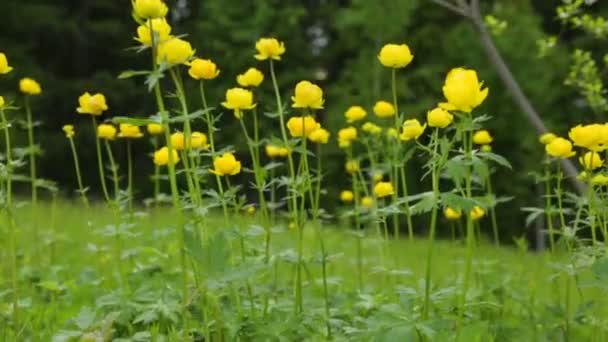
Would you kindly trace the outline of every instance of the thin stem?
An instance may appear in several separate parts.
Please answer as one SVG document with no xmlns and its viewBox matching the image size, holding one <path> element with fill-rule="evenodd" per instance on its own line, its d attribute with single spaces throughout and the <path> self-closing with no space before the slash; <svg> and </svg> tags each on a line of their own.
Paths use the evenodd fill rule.
<svg viewBox="0 0 608 342">
<path fill-rule="evenodd" d="M 73 138 L 68 138 L 70 145 L 73 158 L 74 162 L 74 166 L 78 184 L 80 196 L 84 204 L 88 209 L 89 207 L 89 202 L 85 192 L 81 175 L 78 156 L 77 151 Z"/>
<path fill-rule="evenodd" d="M 555 239 L 554 234 L 555 234 L 553 225 L 553 221 L 551 209 L 551 181 L 550 164 L 546 162 L 545 169 L 545 212 L 547 224 L 549 231 L 549 237 L 550 249 L 553 254 L 555 247 Z"/>
<path fill-rule="evenodd" d="M 131 216 L 133 213 L 133 172 L 132 149 L 132 144 L 130 139 L 127 139 L 126 143 L 127 147 L 127 182 L 128 204 L 128 209 Z"/>
<path fill-rule="evenodd" d="M 120 186 L 118 174 L 118 167 L 115 161 L 111 147 L 108 141 L 109 140 L 104 140 L 104 142 L 109 161 L 110 161 L 110 166 L 112 174 L 113 181 L 114 187 L 114 192 L 115 200 L 118 201 L 120 189 Z"/>
<path fill-rule="evenodd" d="M 110 202 L 110 198 L 106 183 L 102 154 L 101 149 L 100 139 L 96 135 L 95 140 L 96 144 L 96 149 L 99 175 L 103 193 L 105 198 L 106 202 Z M 93 130 L 96 134 L 97 128 L 97 121 L 95 116 L 91 115 L 92 120 Z"/>
<path fill-rule="evenodd" d="M 31 190 L 32 205 L 35 207 L 37 202 L 37 186 L 36 163 L 36 153 L 34 137 L 34 129 L 32 117 L 32 113 L 30 105 L 28 96 L 24 96 L 24 104 L 26 113 L 27 123 L 28 138 L 29 152 L 30 180 L 32 189 Z"/>
<path fill-rule="evenodd" d="M 436 128 L 433 133 L 431 143 L 433 147 L 432 164 L 431 166 L 433 199 L 433 207 L 431 213 L 431 219 L 429 231 L 428 246 L 426 265 L 425 288 L 425 302 L 423 308 L 423 312 L 422 316 L 423 320 L 427 320 L 429 315 L 430 303 L 431 274 L 432 266 L 433 247 L 435 236 L 439 198 L 439 172 L 437 162 L 437 152 L 439 143 L 438 140 L 438 128 Z"/>
<path fill-rule="evenodd" d="M 498 227 L 496 216 L 495 206 L 490 207 L 490 215 L 493 232 L 494 240 L 496 246 L 500 246 L 499 230 Z M 493 194 L 493 190 L 492 186 L 491 177 L 492 176 L 488 175 L 487 184 L 487 190 L 490 196 L 494 195 Z"/>
<path fill-rule="evenodd" d="M 155 164 L 154 169 L 154 199 L 155 207 L 159 208 L 158 207 L 159 205 L 160 185 L 160 166 L 159 166 Z M 153 139 L 153 145 L 154 151 L 158 150 L 158 140 L 155 136 Z"/>
</svg>

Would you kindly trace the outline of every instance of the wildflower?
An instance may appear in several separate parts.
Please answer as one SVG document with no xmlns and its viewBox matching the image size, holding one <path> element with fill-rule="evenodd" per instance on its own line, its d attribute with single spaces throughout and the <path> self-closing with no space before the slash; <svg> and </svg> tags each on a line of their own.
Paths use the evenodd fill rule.
<svg viewBox="0 0 608 342">
<path fill-rule="evenodd" d="M 569 140 L 559 137 L 555 137 L 551 142 L 546 144 L 545 147 L 546 153 L 551 156 L 557 158 L 568 158 L 574 156 L 576 153 L 572 149 L 572 144 Z"/>
<path fill-rule="evenodd" d="M 330 136 L 330 132 L 323 128 L 318 128 L 309 134 L 308 137 L 309 140 L 314 143 L 325 144 L 327 144 Z"/>
<path fill-rule="evenodd" d="M 471 218 L 471 219 L 475 221 L 480 219 L 484 217 L 485 215 L 485 210 L 482 208 L 478 206 L 476 206 L 470 211 L 469 215 Z"/>
<path fill-rule="evenodd" d="M 213 162 L 214 168 L 211 172 L 219 176 L 223 176 L 234 175 L 240 173 L 241 168 L 241 164 L 235 157 L 232 153 L 225 153 L 221 156 L 215 157 Z"/>
<path fill-rule="evenodd" d="M 300 81 L 295 88 L 295 95 L 291 98 L 293 102 L 292 108 L 301 108 L 322 109 L 324 104 L 323 93 L 322 89 L 318 86 L 308 81 Z"/>
<path fill-rule="evenodd" d="M 210 80 L 216 78 L 220 74 L 220 70 L 219 70 L 214 62 L 208 59 L 203 59 L 197 58 L 190 62 L 190 67 L 188 72 L 191 77 L 196 80 Z"/>
<path fill-rule="evenodd" d="M 164 129 L 162 125 L 157 123 L 151 123 L 147 124 L 147 132 L 151 135 L 159 135 L 163 133 L 164 131 Z"/>
<path fill-rule="evenodd" d="M 263 73 L 259 70 L 255 68 L 249 68 L 246 72 L 237 76 L 237 82 L 240 86 L 245 87 L 257 87 L 263 82 L 264 78 Z"/>
<path fill-rule="evenodd" d="M 5 103 L 5 101 L 3 97 L 1 95 L 0 97 L 0 109 L 2 109 L 4 107 Z"/>
<path fill-rule="evenodd" d="M 285 158 L 289 154 L 289 150 L 285 147 L 276 146 L 276 145 L 267 144 L 265 147 L 266 155 L 270 158 Z"/>
<path fill-rule="evenodd" d="M 30 78 L 24 78 L 20 80 L 19 85 L 20 90 L 23 94 L 30 95 L 37 95 L 41 94 L 42 90 L 40 84 L 36 81 Z"/>
<path fill-rule="evenodd" d="M 289 119 L 286 125 L 292 137 L 308 137 L 311 133 L 320 128 L 320 125 L 313 117 L 309 116 L 303 117 L 299 116 L 297 117 L 293 117 Z"/>
<path fill-rule="evenodd" d="M 460 210 L 456 210 L 449 207 L 446 207 L 444 210 L 444 216 L 449 220 L 456 220 L 460 219 L 462 215 L 462 211 Z"/>
<path fill-rule="evenodd" d="M 283 42 L 279 42 L 277 39 L 271 38 L 260 38 L 256 43 L 255 47 L 258 53 L 253 57 L 258 60 L 264 60 L 268 59 L 277 60 L 281 60 L 281 56 L 285 51 L 285 47 Z"/>
<path fill-rule="evenodd" d="M 256 212 L 256 207 L 253 205 L 247 206 L 245 210 L 248 215 L 254 215 Z"/>
<path fill-rule="evenodd" d="M 349 174 L 353 174 L 358 171 L 360 170 L 359 162 L 356 160 L 350 160 L 345 163 L 345 169 Z"/>
<path fill-rule="evenodd" d="M 236 118 L 241 119 L 243 110 L 248 110 L 252 109 L 256 107 L 256 105 L 253 101 L 253 93 L 247 89 L 235 87 L 227 90 L 226 93 L 226 101 L 221 103 L 225 108 L 232 109 Z"/>
<path fill-rule="evenodd" d="M 154 19 L 150 19 L 148 20 L 137 28 L 137 37 L 134 39 L 142 44 L 148 46 L 152 46 L 152 37 L 153 37 L 150 33 L 152 27 L 152 32 L 154 32 L 155 46 L 171 38 L 171 32 L 172 28 L 168 23 L 165 18 L 156 18 Z"/>
<path fill-rule="evenodd" d="M 414 139 L 418 139 L 423 133 L 426 128 L 426 124 L 422 125 L 420 123 L 417 119 L 412 119 L 404 121 L 401 134 L 400 135 L 400 139 L 404 141 L 408 141 Z"/>
<path fill-rule="evenodd" d="M 578 180 L 582 181 L 586 181 L 588 179 L 588 175 L 586 171 L 583 171 L 579 173 L 576 177 Z"/>
<path fill-rule="evenodd" d="M 357 138 L 357 130 L 354 126 L 349 126 L 338 131 L 338 140 L 340 147 L 349 147 Z"/>
<path fill-rule="evenodd" d="M 204 149 L 208 148 L 208 138 L 206 134 L 201 132 L 195 131 L 191 133 L 190 142 L 190 148 L 195 149 Z"/>
<path fill-rule="evenodd" d="M 393 68 L 403 68 L 407 66 L 412 61 L 414 56 L 411 53 L 408 45 L 404 44 L 399 45 L 397 44 L 385 44 L 382 48 L 378 56 L 379 60 L 383 66 Z"/>
<path fill-rule="evenodd" d="M 13 70 L 14 69 L 10 66 L 9 66 L 7 58 L 5 54 L 0 52 L 0 74 L 7 74 Z"/>
<path fill-rule="evenodd" d="M 373 190 L 376 197 L 380 198 L 392 195 L 394 194 L 394 189 L 392 183 L 388 182 L 380 182 L 376 183 Z"/>
<path fill-rule="evenodd" d="M 602 174 L 596 174 L 591 180 L 591 184 L 599 186 L 604 186 L 608 185 L 608 175 Z"/>
<path fill-rule="evenodd" d="M 595 151 L 591 151 L 586 153 L 581 157 L 579 159 L 580 164 L 587 170 L 594 170 L 602 166 L 604 162 L 600 155 L 596 152 Z"/>
<path fill-rule="evenodd" d="M 373 207 L 374 203 L 373 198 L 369 196 L 364 196 L 361 200 L 361 206 L 369 209 Z"/>
<path fill-rule="evenodd" d="M 453 115 L 447 111 L 439 107 L 427 112 L 427 122 L 430 127 L 445 128 L 453 122 Z"/>
<path fill-rule="evenodd" d="M 367 122 L 362 125 L 362 130 L 373 135 L 377 135 L 381 133 L 382 132 L 382 128 L 379 126 L 371 122 Z"/>
<path fill-rule="evenodd" d="M 345 203 L 350 203 L 353 201 L 354 197 L 354 195 L 352 191 L 348 190 L 345 190 L 340 193 L 340 200 Z"/>
<path fill-rule="evenodd" d="M 394 105 L 386 101 L 377 101 L 373 108 L 373 110 L 376 116 L 382 118 L 386 118 L 391 117 L 395 115 L 395 110 Z"/>
<path fill-rule="evenodd" d="M 105 97 L 103 94 L 99 93 L 92 95 L 86 92 L 79 97 L 79 106 L 76 111 L 81 114 L 100 115 L 105 111 L 108 110 Z"/>
<path fill-rule="evenodd" d="M 443 93 L 448 103 L 441 103 L 439 106 L 447 110 L 458 110 L 463 112 L 470 113 L 474 108 L 478 106 L 484 101 L 488 94 L 488 87 L 482 89 L 483 83 L 478 80 L 477 72 L 473 70 L 461 68 L 454 68 L 447 75 L 443 88 Z"/>
<path fill-rule="evenodd" d="M 135 139 L 140 138 L 144 135 L 143 134 L 138 126 L 126 123 L 124 123 L 119 125 L 119 130 L 118 137 L 123 138 L 128 138 Z"/>
<path fill-rule="evenodd" d="M 192 57 L 195 53 L 190 43 L 182 39 L 178 38 L 173 38 L 159 44 L 157 54 L 157 65 L 165 62 L 170 65 L 186 64 Z"/>
<path fill-rule="evenodd" d="M 366 117 L 367 113 L 361 106 L 350 106 L 344 114 L 346 118 L 348 123 L 351 123 L 362 120 Z"/>
<path fill-rule="evenodd" d="M 185 137 L 183 133 L 181 132 L 176 132 L 172 134 L 171 133 L 170 139 L 172 148 L 178 151 L 181 151 L 185 149 Z"/>
<path fill-rule="evenodd" d="M 490 144 L 493 140 L 492 136 L 491 136 L 487 130 L 479 130 L 474 133 L 473 138 L 473 142 L 476 144 L 481 145 L 485 145 Z"/>
<path fill-rule="evenodd" d="M 194 149 L 207 148 L 208 144 L 207 143 L 208 139 L 206 134 L 196 131 L 191 133 L 190 137 L 190 141 L 189 148 Z M 181 132 L 175 132 L 170 136 L 172 148 L 178 151 L 183 151 L 186 147 L 186 142 L 185 135 Z"/>
<path fill-rule="evenodd" d="M 608 148 L 608 125 L 594 124 L 588 125 L 578 125 L 572 128 L 569 132 L 569 138 L 573 141 L 574 145 L 586 148 L 593 151 L 602 151 Z"/>
<path fill-rule="evenodd" d="M 161 18 L 167 16 L 168 8 L 165 3 L 161 0 L 132 0 L 133 10 L 135 15 L 139 18 L 144 19 L 148 19 Z"/>
<path fill-rule="evenodd" d="M 100 139 L 110 140 L 114 140 L 116 136 L 117 130 L 113 125 L 107 124 L 99 124 L 97 128 L 97 137 Z"/>
<path fill-rule="evenodd" d="M 62 129 L 66 136 L 66 138 L 70 139 L 74 137 L 75 134 L 74 127 L 73 125 L 64 125 L 62 128 Z"/>
<path fill-rule="evenodd" d="M 558 137 L 555 134 L 551 133 L 543 133 L 539 138 L 539 142 L 544 145 L 546 145 L 550 143 L 555 139 Z"/>
<path fill-rule="evenodd" d="M 170 162 L 174 165 L 178 163 L 180 160 L 179 155 L 175 149 L 172 149 L 171 158 L 171 160 L 169 160 L 169 151 L 168 147 L 162 147 L 162 148 L 154 152 L 153 159 L 155 165 L 162 166 L 169 165 Z"/>
</svg>

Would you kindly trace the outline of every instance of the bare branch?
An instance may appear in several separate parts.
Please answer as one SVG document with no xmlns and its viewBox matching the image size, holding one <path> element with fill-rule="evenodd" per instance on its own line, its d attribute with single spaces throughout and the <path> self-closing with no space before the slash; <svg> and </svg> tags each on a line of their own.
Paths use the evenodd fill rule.
<svg viewBox="0 0 608 342">
<path fill-rule="evenodd" d="M 433 0 L 431 1 L 455 13 L 470 19 L 471 16 L 468 10 L 468 8 L 452 3 L 447 0 Z"/>
</svg>

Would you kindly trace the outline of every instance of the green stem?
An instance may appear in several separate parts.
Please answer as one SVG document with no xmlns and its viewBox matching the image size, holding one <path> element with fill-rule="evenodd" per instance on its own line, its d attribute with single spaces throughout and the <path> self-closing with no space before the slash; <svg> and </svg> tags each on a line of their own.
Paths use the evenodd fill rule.
<svg viewBox="0 0 608 342">
<path fill-rule="evenodd" d="M 89 207 L 89 202 L 87 197 L 85 191 L 82 180 L 77 152 L 73 138 L 68 138 L 70 145 L 73 158 L 74 162 L 74 166 L 78 184 L 80 196 L 84 204 L 88 209 Z"/>
<path fill-rule="evenodd" d="M 496 216 L 495 206 L 490 207 L 490 215 L 493 232 L 494 240 L 496 246 L 500 246 L 499 230 L 498 227 Z M 493 194 L 493 190 L 492 186 L 491 177 L 492 176 L 488 175 L 487 184 L 487 190 L 490 196 L 494 195 Z"/>
<path fill-rule="evenodd" d="M 102 154 L 101 149 L 100 139 L 96 135 L 95 139 L 96 145 L 97 160 L 98 168 L 102 189 L 106 202 L 110 202 L 110 198 L 106 183 Z M 93 128 L 95 135 L 97 131 L 97 121 L 95 116 L 91 115 Z"/>
<path fill-rule="evenodd" d="M 127 182 L 128 204 L 128 209 L 131 216 L 133 215 L 133 170 L 132 151 L 131 140 L 127 139 L 126 143 L 127 147 Z"/>
<path fill-rule="evenodd" d="M 120 186 L 118 174 L 118 167 L 115 161 L 111 147 L 108 141 L 109 140 L 104 140 L 104 142 L 109 161 L 110 161 L 110 166 L 112 174 L 113 181 L 114 187 L 114 193 L 115 201 L 118 201 L 120 189 Z"/>
<path fill-rule="evenodd" d="M 545 166 L 545 212 L 547 224 L 549 231 L 549 235 L 550 249 L 553 254 L 555 247 L 555 240 L 552 214 L 551 211 L 551 193 L 550 164 L 547 162 Z"/>
<path fill-rule="evenodd" d="M 160 166 L 159 166 L 155 164 L 154 169 L 154 200 L 155 206 L 157 209 L 159 205 L 160 185 Z M 155 136 L 153 139 L 153 145 L 154 151 L 158 150 L 158 140 Z"/>
<path fill-rule="evenodd" d="M 24 100 L 27 122 L 29 152 L 30 180 L 32 189 L 31 190 L 31 195 L 33 207 L 35 207 L 37 202 L 37 184 L 36 165 L 36 154 L 34 138 L 34 129 L 32 117 L 32 113 L 30 105 L 28 96 L 25 96 Z"/>
<path fill-rule="evenodd" d="M 431 213 L 431 219 L 429 231 L 428 245 L 426 265 L 425 288 L 425 296 L 422 316 L 423 320 L 427 320 L 429 315 L 430 303 L 431 274 L 432 266 L 433 244 L 434 244 L 439 200 L 439 171 L 437 167 L 437 152 L 439 143 L 438 140 L 438 129 L 436 128 L 433 134 L 431 142 L 433 146 L 432 164 L 432 168 L 431 172 L 432 176 L 433 206 Z"/>
</svg>

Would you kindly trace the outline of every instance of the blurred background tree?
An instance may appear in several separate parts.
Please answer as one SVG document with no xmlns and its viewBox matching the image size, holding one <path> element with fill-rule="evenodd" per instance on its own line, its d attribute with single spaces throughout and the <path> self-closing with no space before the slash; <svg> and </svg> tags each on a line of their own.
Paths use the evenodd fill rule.
<svg viewBox="0 0 608 342">
<path fill-rule="evenodd" d="M 427 0 L 394 0 L 378 1 L 356 0 L 278 0 L 256 1 L 220 0 L 168 0 L 172 10 L 170 18 L 175 34 L 187 34 L 199 57 L 212 58 L 221 69 L 220 77 L 209 84 L 209 100 L 217 106 L 226 89 L 235 85 L 235 77 L 251 66 L 266 67 L 253 59 L 255 41 L 261 36 L 275 36 L 286 42 L 287 52 L 278 69 L 280 84 L 286 99 L 297 80 L 306 79 L 320 83 L 326 92 L 326 108 L 320 115 L 321 121 L 334 131 L 344 125 L 343 112 L 352 104 L 364 105 L 369 111 L 376 100 L 390 97 L 389 73 L 377 63 L 376 54 L 386 42 L 407 42 L 415 56 L 414 62 L 399 76 L 400 108 L 409 116 L 420 118 L 442 98 L 441 87 L 447 70 L 457 66 L 475 68 L 490 89 L 490 95 L 480 111 L 493 116 L 489 128 L 495 137 L 494 150 L 511 160 L 514 170 L 499 169 L 494 190 L 501 196 L 512 196 L 513 200 L 497 209 L 504 238 L 527 233 L 521 208 L 537 201 L 536 186 L 529 172 L 539 170 L 544 151 L 538 143 L 536 134 L 507 93 L 480 46 L 477 33 L 467 21 Z M 44 94 L 32 101 L 35 115 L 41 124 L 36 133 L 44 154 L 39 161 L 40 177 L 55 180 L 69 196 L 75 184 L 69 150 L 61 129 L 62 124 L 75 123 L 85 182 L 94 194 L 98 192 L 93 139 L 88 122 L 75 114 L 78 96 L 86 90 L 106 93 L 112 115 L 148 116 L 154 113 L 154 105 L 140 79 L 118 80 L 117 76 L 122 70 L 148 68 L 149 57 L 131 52 L 136 25 L 130 15 L 130 2 L 109 0 L 86 1 L 72 0 L 3 0 L 0 4 L 4 24 L 0 26 L 0 50 L 8 55 L 15 72 L 0 81 L 0 90 L 5 97 L 20 102 L 16 84 L 21 77 L 33 77 L 42 83 Z M 605 48 L 569 22 L 556 20 L 557 1 L 533 0 L 484 0 L 482 10 L 500 51 L 523 89 L 551 130 L 563 135 L 572 123 L 597 119 L 599 113 L 589 106 L 580 88 L 563 86 L 569 74 L 575 45 L 599 60 L 606 54 Z M 338 192 L 349 185 L 343 176 L 343 155 L 334 144 L 329 149 L 331 171 L 328 175 L 326 207 L 337 206 Z M 143 198 L 150 195 L 151 185 L 148 176 L 152 167 L 149 142 L 144 139 L 136 144 L 136 166 L 138 195 Z M 219 142 L 244 148 L 239 129 L 230 115 L 223 115 Z M 413 193 L 423 189 L 421 165 L 410 164 L 409 177 Z M 266 81 L 258 97 L 261 108 L 274 109 L 271 86 Z M 585 10 L 598 15 L 608 15 L 608 6 L 591 3 Z M 191 96 L 192 109 L 200 106 L 197 96 Z M 276 127 L 266 124 L 266 132 L 277 132 Z M 557 44 L 551 44 L 550 36 L 559 37 Z"/>
</svg>

